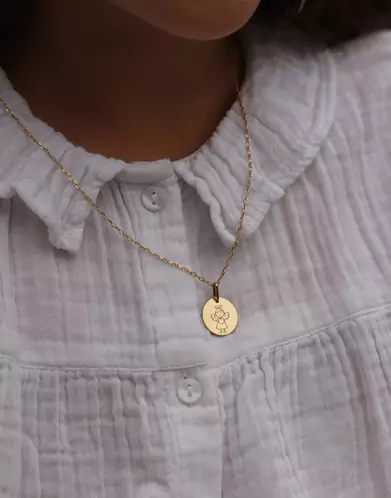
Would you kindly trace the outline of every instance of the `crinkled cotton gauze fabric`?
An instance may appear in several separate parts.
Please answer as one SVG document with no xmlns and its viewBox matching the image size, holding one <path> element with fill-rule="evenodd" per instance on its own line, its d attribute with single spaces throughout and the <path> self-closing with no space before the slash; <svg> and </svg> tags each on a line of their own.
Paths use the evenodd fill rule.
<svg viewBox="0 0 391 498">
<path fill-rule="evenodd" d="M 246 32 L 247 76 L 243 89 L 254 153 L 254 180 L 241 244 L 220 291 L 237 306 L 241 319 L 236 333 L 226 338 L 213 338 L 203 326 L 199 312 L 211 289 L 135 250 L 100 218 L 41 150 L 31 143 L 6 112 L 0 111 L 0 494 L 1 498 L 383 498 L 391 496 L 391 195 L 391 34 L 382 32 L 334 50 L 319 49 L 295 35 L 269 37 L 252 28 Z M 102 209 L 124 229 L 146 245 L 212 279 L 219 272 L 235 233 L 248 171 L 239 104 L 232 107 L 209 142 L 189 158 L 174 162 L 164 160 L 149 164 L 128 164 L 88 153 L 31 115 L 28 106 L 1 72 L 0 93 L 29 129 L 58 157 Z"/>
</svg>

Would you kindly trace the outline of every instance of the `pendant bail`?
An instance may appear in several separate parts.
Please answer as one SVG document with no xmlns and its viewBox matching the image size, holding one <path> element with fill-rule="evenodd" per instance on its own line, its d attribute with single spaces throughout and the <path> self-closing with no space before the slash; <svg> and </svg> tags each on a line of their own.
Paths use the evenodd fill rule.
<svg viewBox="0 0 391 498">
<path fill-rule="evenodd" d="M 218 283 L 214 283 L 213 286 L 213 298 L 216 303 L 219 303 L 219 285 Z"/>
</svg>

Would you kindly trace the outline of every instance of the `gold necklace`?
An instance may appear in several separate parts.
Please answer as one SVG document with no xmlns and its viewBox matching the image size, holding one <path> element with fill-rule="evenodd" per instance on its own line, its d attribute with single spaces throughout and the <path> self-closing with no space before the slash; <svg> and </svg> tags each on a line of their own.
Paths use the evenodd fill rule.
<svg viewBox="0 0 391 498">
<path fill-rule="evenodd" d="M 214 281 L 210 281 L 188 268 L 165 257 L 160 255 L 136 240 L 126 233 L 109 218 L 96 204 L 86 192 L 52 153 L 32 134 L 14 113 L 4 100 L 0 96 L 0 104 L 4 109 L 15 121 L 29 139 L 33 142 L 44 152 L 84 197 L 93 209 L 114 229 L 129 242 L 145 253 L 166 264 L 191 276 L 200 282 L 209 286 L 213 289 L 213 297 L 206 302 L 202 311 L 202 318 L 207 329 L 216 336 L 226 336 L 234 332 L 238 323 L 238 314 L 234 305 L 228 300 L 219 296 L 219 287 L 225 275 L 238 246 L 242 232 L 244 219 L 252 182 L 253 160 L 247 115 L 244 106 L 240 91 L 238 91 L 238 100 L 244 125 L 246 150 L 248 163 L 248 173 L 239 222 L 236 233 L 235 240 L 229 252 L 218 278 Z"/>
</svg>

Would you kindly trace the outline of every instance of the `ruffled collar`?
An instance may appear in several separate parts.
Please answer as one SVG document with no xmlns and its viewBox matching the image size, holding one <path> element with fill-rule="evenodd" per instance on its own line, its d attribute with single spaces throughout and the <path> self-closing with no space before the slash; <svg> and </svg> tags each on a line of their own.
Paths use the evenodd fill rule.
<svg viewBox="0 0 391 498">
<path fill-rule="evenodd" d="M 242 92 L 248 116 L 254 159 L 253 184 L 242 235 L 247 238 L 257 229 L 270 208 L 303 173 L 314 160 L 332 124 L 335 112 L 336 79 L 333 58 L 329 51 L 311 48 L 304 40 L 265 37 L 256 29 L 249 29 L 244 35 L 248 64 L 247 76 Z M 155 183 L 176 174 L 196 189 L 200 198 L 208 207 L 215 230 L 226 245 L 233 243 L 240 214 L 243 193 L 247 178 L 247 159 L 243 139 L 243 126 L 239 107 L 236 103 L 228 112 L 209 141 L 190 157 L 176 162 L 164 160 L 146 164 L 127 164 L 121 161 L 89 153 L 81 147 L 75 147 L 66 138 L 32 115 L 26 102 L 13 88 L 4 72 L 0 68 L 0 94 L 27 127 L 65 166 L 95 202 L 103 185 L 112 180 L 141 183 Z M 0 107 L 0 199 L 18 195 L 32 211 L 46 223 L 51 243 L 57 248 L 76 253 L 82 242 L 84 224 L 91 211 L 90 206 L 45 154 L 25 136 L 12 119 Z"/>
</svg>

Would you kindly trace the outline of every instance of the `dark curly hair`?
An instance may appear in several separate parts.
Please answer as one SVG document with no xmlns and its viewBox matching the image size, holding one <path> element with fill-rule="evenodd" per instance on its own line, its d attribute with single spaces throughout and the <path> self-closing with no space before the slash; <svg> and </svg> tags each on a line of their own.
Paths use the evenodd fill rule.
<svg viewBox="0 0 391 498">
<path fill-rule="evenodd" d="M 301 0 L 262 0 L 259 10 L 256 16 L 259 22 L 274 23 L 286 26 L 294 26 L 305 32 L 313 39 L 329 45 L 335 45 L 343 43 L 374 31 L 386 29 L 391 29 L 391 0 L 307 0 L 303 9 L 299 12 Z"/>
<path fill-rule="evenodd" d="M 304 8 L 298 13 L 303 0 L 262 0 L 259 9 L 252 20 L 269 26 L 295 27 L 309 34 L 314 40 L 323 42 L 327 44 L 340 44 L 372 31 L 391 28 L 391 0 L 306 0 Z M 0 0 L 0 44 L 4 43 L 23 23 L 28 17 L 29 12 L 35 0 Z"/>
</svg>

